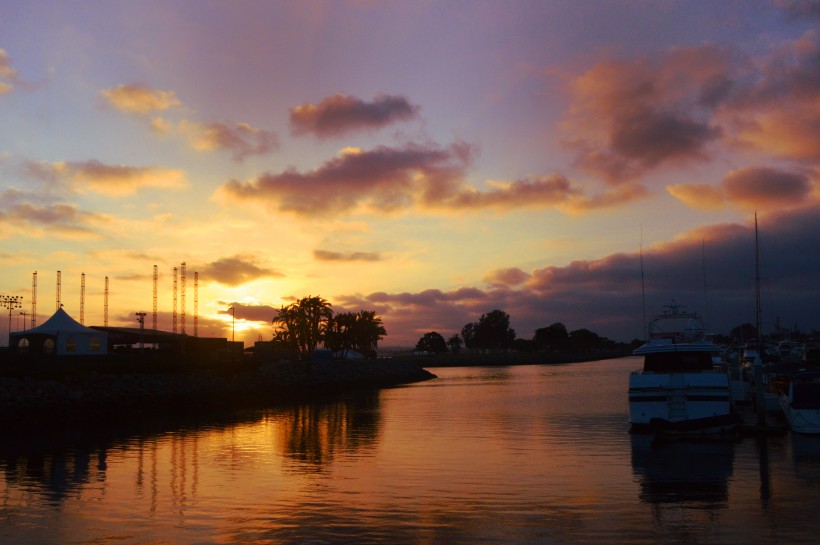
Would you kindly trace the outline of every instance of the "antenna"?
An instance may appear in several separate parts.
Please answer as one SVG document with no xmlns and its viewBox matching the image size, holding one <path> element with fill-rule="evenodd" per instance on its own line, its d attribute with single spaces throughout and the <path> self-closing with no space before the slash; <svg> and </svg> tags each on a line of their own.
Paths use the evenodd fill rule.
<svg viewBox="0 0 820 545">
<path fill-rule="evenodd" d="M 173 302 L 172 325 L 172 332 L 176 334 L 177 332 L 177 309 L 178 287 L 178 268 L 174 266 L 173 271 Z"/>
<path fill-rule="evenodd" d="M 181 290 L 180 299 L 180 304 L 181 308 L 180 319 L 181 334 L 186 334 L 186 264 L 183 260 L 180 267 L 180 286 Z"/>
<path fill-rule="evenodd" d="M 85 275 L 84 271 L 81 275 L 81 281 L 80 304 L 80 323 L 84 326 L 84 320 L 85 298 L 85 286 L 86 288 L 85 279 Z"/>
<path fill-rule="evenodd" d="M 109 311 L 108 313 L 109 305 L 109 277 L 105 275 L 104 292 L 104 327 L 108 327 L 108 321 Z"/>
<path fill-rule="evenodd" d="M 32 296 L 31 319 L 31 328 L 34 328 L 36 325 L 36 311 L 37 289 L 37 271 L 34 270 L 32 280 Z"/>
<path fill-rule="evenodd" d="M 646 315 L 645 287 L 645 285 L 643 255 L 642 251 L 643 237 L 642 225 L 641 227 L 640 250 L 640 261 L 641 277 L 642 299 L 643 327 L 642 334 L 647 336 Z"/>
<path fill-rule="evenodd" d="M 57 272 L 56 296 L 56 310 L 59 310 L 61 306 L 61 272 L 59 269 Z"/>
<path fill-rule="evenodd" d="M 706 273 L 706 265 L 705 242 L 705 238 L 702 241 L 702 267 L 703 271 L 704 293 L 704 305 L 705 303 L 704 312 L 705 321 L 708 325 L 710 316 L 709 313 L 708 288 Z"/>
<path fill-rule="evenodd" d="M 194 271 L 194 320 L 193 324 L 194 330 L 194 336 L 197 337 L 198 335 L 198 272 Z"/>
</svg>

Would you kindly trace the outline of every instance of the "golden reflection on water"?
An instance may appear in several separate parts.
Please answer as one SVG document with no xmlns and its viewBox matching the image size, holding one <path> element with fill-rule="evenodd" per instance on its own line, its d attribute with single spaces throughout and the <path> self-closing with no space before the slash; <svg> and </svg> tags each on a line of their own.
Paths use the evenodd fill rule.
<svg viewBox="0 0 820 545">
<path fill-rule="evenodd" d="M 658 444 L 649 438 L 627 434 L 626 382 L 631 362 L 601 362 L 584 366 L 449 369 L 437 371 L 442 378 L 427 383 L 313 403 L 236 414 L 191 424 L 141 424 L 127 429 L 77 433 L 68 430 L 0 442 L 0 543 L 303 543 L 312 540 L 329 543 L 565 543 L 810 543 L 805 516 L 819 506 L 815 490 L 820 480 L 820 441 L 784 438 L 766 441 L 766 471 L 754 442 Z M 763 494 L 764 473 L 770 490 Z"/>
</svg>

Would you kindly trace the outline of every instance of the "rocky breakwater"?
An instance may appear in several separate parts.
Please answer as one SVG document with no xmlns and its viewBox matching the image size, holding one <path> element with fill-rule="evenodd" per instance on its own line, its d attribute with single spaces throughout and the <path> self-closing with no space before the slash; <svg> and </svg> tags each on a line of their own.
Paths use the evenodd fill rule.
<svg viewBox="0 0 820 545">
<path fill-rule="evenodd" d="M 0 374 L 0 425 L 6 430 L 75 423 L 115 422 L 119 420 L 184 413 L 188 414 L 224 412 L 245 408 L 296 402 L 355 389 L 387 387 L 428 380 L 436 377 L 414 362 L 383 360 L 331 361 L 309 362 L 234 363 L 198 368 L 184 368 L 129 365 L 127 369 L 118 369 L 114 363 L 109 369 L 73 369 L 63 366 L 58 370 L 31 373 L 21 372 Z"/>
</svg>

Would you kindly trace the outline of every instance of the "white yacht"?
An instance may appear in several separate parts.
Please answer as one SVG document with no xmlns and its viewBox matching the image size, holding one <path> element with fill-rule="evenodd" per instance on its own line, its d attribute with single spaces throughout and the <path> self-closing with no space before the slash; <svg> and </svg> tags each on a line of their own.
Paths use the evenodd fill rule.
<svg viewBox="0 0 820 545">
<path fill-rule="evenodd" d="M 655 317 L 650 323 L 647 342 L 635 350 L 633 354 L 644 356 L 644 369 L 631 373 L 629 380 L 629 405 L 632 430 L 675 433 L 707 433 L 732 431 L 739 423 L 732 407 L 729 378 L 725 371 L 713 365 L 712 355 L 720 351 L 720 347 L 707 339 L 704 325 L 696 313 L 686 313 L 673 301 L 664 314 Z"/>
<path fill-rule="evenodd" d="M 808 434 L 820 434 L 820 371 L 803 371 L 796 374 L 791 378 L 787 393 L 780 397 L 780 403 L 788 425 L 793 432 Z"/>
</svg>

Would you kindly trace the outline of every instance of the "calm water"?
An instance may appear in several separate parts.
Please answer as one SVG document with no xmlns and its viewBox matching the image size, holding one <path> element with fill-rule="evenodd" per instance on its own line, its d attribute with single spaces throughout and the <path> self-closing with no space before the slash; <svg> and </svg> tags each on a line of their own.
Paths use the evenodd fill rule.
<svg viewBox="0 0 820 545">
<path fill-rule="evenodd" d="M 81 434 L 67 432 L 17 440 L 4 437 L 0 452 L 0 542 L 57 544 L 184 543 L 259 543 L 280 544 L 363 543 L 418 544 L 531 543 L 684 544 L 816 543 L 820 524 L 820 439 L 787 436 L 758 440 L 682 442 L 653 447 L 647 438 L 628 434 L 626 389 L 629 371 L 641 366 L 635 358 L 573 365 L 433 369 L 439 380 L 329 402 L 246 413 L 213 421 L 151 429 L 108 430 Z"/>
</svg>

